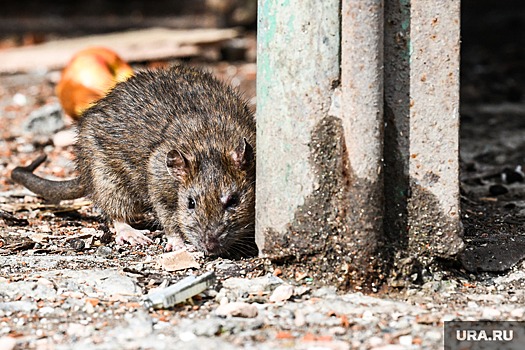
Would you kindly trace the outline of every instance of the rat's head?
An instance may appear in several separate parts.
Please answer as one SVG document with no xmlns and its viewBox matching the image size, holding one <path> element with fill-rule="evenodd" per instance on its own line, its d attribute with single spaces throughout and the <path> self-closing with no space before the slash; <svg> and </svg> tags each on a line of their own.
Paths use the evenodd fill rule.
<svg viewBox="0 0 525 350">
<path fill-rule="evenodd" d="M 237 256 L 252 255 L 256 249 L 254 238 L 255 206 L 255 153 L 253 148 L 246 139 L 242 139 L 238 146 L 228 152 L 222 152 L 208 153 L 200 159 L 190 159 L 175 149 L 167 153 L 166 165 L 171 175 L 177 178 L 179 183 L 177 203 L 176 221 L 182 234 L 196 247 L 207 254 L 225 256 Z"/>
</svg>

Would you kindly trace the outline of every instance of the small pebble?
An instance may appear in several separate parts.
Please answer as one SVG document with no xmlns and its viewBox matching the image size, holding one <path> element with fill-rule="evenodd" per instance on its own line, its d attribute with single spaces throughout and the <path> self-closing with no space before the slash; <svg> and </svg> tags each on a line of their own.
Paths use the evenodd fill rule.
<svg viewBox="0 0 525 350">
<path fill-rule="evenodd" d="M 514 309 L 510 312 L 510 316 L 514 318 L 519 320 L 523 319 L 523 318 L 525 314 L 525 309 L 521 308 L 516 308 L 518 309 Z"/>
<path fill-rule="evenodd" d="M 253 318 L 258 315 L 258 311 L 255 305 L 243 302 L 231 302 L 231 303 L 219 305 L 215 311 L 218 316 L 232 316 L 236 317 Z"/>
<path fill-rule="evenodd" d="M 83 251 L 86 245 L 83 239 L 71 239 L 73 240 L 69 241 L 69 245 L 76 251 Z"/>
<path fill-rule="evenodd" d="M 524 180 L 524 175 L 520 168 L 515 170 L 513 169 L 505 168 L 507 169 L 504 169 L 501 175 L 502 180 L 506 183 L 510 184 L 518 182 L 523 182 Z"/>
<path fill-rule="evenodd" d="M 494 184 L 496 185 L 492 185 L 489 187 L 489 191 L 490 195 L 497 196 L 505 194 L 509 192 L 509 190 L 505 186 L 498 184 Z"/>
<path fill-rule="evenodd" d="M 180 340 L 184 342 L 188 342 L 193 340 L 197 337 L 196 336 L 193 332 L 185 331 L 187 332 L 181 332 L 179 335 Z"/>
<path fill-rule="evenodd" d="M 299 328 L 303 327 L 306 323 L 306 321 L 304 313 L 302 310 L 296 310 L 294 316 L 294 322 L 295 326 Z"/>
<path fill-rule="evenodd" d="M 98 247 L 95 253 L 97 255 L 103 257 L 107 257 L 111 255 L 112 253 L 112 249 L 106 246 L 102 246 Z"/>
<path fill-rule="evenodd" d="M 501 316 L 501 311 L 498 310 L 493 308 L 485 308 L 483 310 L 481 318 L 484 319 L 492 320 L 497 318 Z"/>
<path fill-rule="evenodd" d="M 293 294 L 294 290 L 294 287 L 290 285 L 280 285 L 275 289 L 270 297 L 270 301 L 273 302 L 280 302 L 288 300 Z"/>
<path fill-rule="evenodd" d="M 53 137 L 53 144 L 57 147 L 66 147 L 74 144 L 76 140 L 76 135 L 77 137 L 76 131 L 71 129 L 67 129 L 69 130 L 65 130 L 57 132 Z"/>
<path fill-rule="evenodd" d="M 24 94 L 18 93 L 16 93 L 13 97 L 13 103 L 19 106 L 25 106 L 27 103 L 27 98 Z"/>
<path fill-rule="evenodd" d="M 43 316 L 48 315 L 54 313 L 55 309 L 56 308 L 46 306 L 39 309 L 39 314 Z"/>
<path fill-rule="evenodd" d="M 341 336 L 346 334 L 347 330 L 345 327 L 339 326 L 334 327 L 330 328 L 329 332 L 333 335 L 337 336 Z"/>
<path fill-rule="evenodd" d="M 410 335 L 399 336 L 399 344 L 407 347 L 412 345 L 412 343 L 413 337 Z"/>
<path fill-rule="evenodd" d="M 0 349 L 5 350 L 10 350 L 14 349 L 17 343 L 17 342 L 16 338 L 8 336 L 2 336 L 4 337 L 0 337 Z"/>
<path fill-rule="evenodd" d="M 32 133 L 38 135 L 51 135 L 64 127 L 64 123 L 61 106 L 57 103 L 42 106 L 34 111 L 28 116 L 27 120 L 24 124 L 24 131 Z"/>
</svg>

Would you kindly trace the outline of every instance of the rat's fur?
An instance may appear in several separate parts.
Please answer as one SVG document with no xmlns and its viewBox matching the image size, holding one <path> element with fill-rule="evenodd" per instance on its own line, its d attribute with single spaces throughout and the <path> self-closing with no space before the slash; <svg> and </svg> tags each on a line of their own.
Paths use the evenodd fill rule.
<svg viewBox="0 0 525 350">
<path fill-rule="evenodd" d="M 252 112 L 238 94 L 210 75 L 199 70 L 177 65 L 171 69 L 140 72 L 126 81 L 117 85 L 107 96 L 85 111 L 78 124 L 78 138 L 76 144 L 78 179 L 67 182 L 53 182 L 39 178 L 31 173 L 38 164 L 13 170 L 12 178 L 35 192 L 54 200 L 72 198 L 87 194 L 112 220 L 126 222 L 148 211 L 153 211 L 169 237 L 180 233 L 202 251 L 212 254 L 231 255 L 253 254 L 255 250 L 254 235 L 255 177 L 255 121 Z"/>
</svg>

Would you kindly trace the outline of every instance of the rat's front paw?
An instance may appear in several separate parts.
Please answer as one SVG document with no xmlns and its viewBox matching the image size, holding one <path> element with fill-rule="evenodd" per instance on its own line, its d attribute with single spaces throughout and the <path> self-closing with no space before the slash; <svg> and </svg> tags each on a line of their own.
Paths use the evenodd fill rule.
<svg viewBox="0 0 525 350">
<path fill-rule="evenodd" d="M 165 251 L 174 251 L 185 248 L 185 246 L 184 242 L 180 237 L 179 235 L 175 235 L 171 236 L 167 236 L 167 243 L 165 247 Z"/>
<path fill-rule="evenodd" d="M 148 245 L 154 242 L 144 234 L 149 232 L 149 230 L 139 230 L 132 227 L 128 224 L 123 222 L 114 222 L 114 226 L 117 234 L 115 240 L 117 244 L 122 245 L 126 243 L 126 242 L 133 246 L 136 245 Z"/>
</svg>

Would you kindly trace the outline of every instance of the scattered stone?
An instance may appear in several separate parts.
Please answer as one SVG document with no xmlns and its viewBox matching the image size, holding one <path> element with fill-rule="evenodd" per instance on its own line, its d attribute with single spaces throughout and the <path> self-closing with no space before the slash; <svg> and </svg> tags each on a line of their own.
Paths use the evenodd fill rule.
<svg viewBox="0 0 525 350">
<path fill-rule="evenodd" d="M 39 135 L 51 135 L 61 129 L 66 125 L 64 123 L 62 109 L 59 103 L 54 103 L 52 104 L 44 105 L 44 106 L 32 112 L 29 116 L 24 126 L 24 131 Z"/>
<path fill-rule="evenodd" d="M 399 336 L 399 344 L 406 347 L 412 346 L 413 337 L 410 335 Z"/>
<path fill-rule="evenodd" d="M 294 293 L 293 295 L 297 297 L 300 297 L 304 295 L 309 292 L 310 292 L 311 288 L 310 287 L 302 286 L 298 286 L 294 288 Z"/>
<path fill-rule="evenodd" d="M 4 337 L 0 337 L 0 349 L 3 350 L 10 350 L 14 349 L 17 343 L 16 339 L 12 337 L 8 336 L 2 336 Z"/>
<path fill-rule="evenodd" d="M 337 293 L 337 288 L 334 286 L 326 286 L 315 290 L 312 294 L 313 297 L 317 297 L 321 298 L 329 296 L 335 296 Z"/>
<path fill-rule="evenodd" d="M 91 334 L 92 334 L 94 330 L 94 326 L 90 325 L 84 325 L 76 323 L 70 323 L 67 328 L 66 333 L 71 337 L 87 337 Z"/>
<path fill-rule="evenodd" d="M 516 281 L 525 281 L 525 271 L 519 270 L 517 271 L 511 272 L 510 274 L 503 276 L 495 278 L 494 281 L 497 284 L 509 284 Z"/>
<path fill-rule="evenodd" d="M 187 342 L 192 341 L 198 337 L 194 334 L 194 333 L 186 331 L 187 332 L 181 332 L 179 335 L 180 340 L 184 342 Z"/>
<path fill-rule="evenodd" d="M 77 133 L 75 129 L 66 129 L 68 130 L 63 130 L 56 133 L 53 137 L 53 143 L 55 147 L 66 147 L 72 145 L 76 142 Z"/>
<path fill-rule="evenodd" d="M 6 312 L 22 312 L 29 313 L 37 309 L 37 307 L 36 302 L 32 302 L 19 300 L 20 301 L 1 302 L 0 305 L 0 310 Z"/>
<path fill-rule="evenodd" d="M 47 306 L 46 306 L 39 309 L 38 312 L 41 316 L 47 316 L 54 313 L 55 312 L 55 308 Z"/>
<path fill-rule="evenodd" d="M 306 324 L 306 321 L 305 316 L 303 311 L 299 309 L 300 310 L 296 310 L 294 316 L 294 323 L 296 327 L 301 328 Z"/>
<path fill-rule="evenodd" d="M 222 316 L 224 317 L 228 316 L 250 318 L 255 318 L 258 314 L 258 310 L 255 305 L 243 302 L 232 302 L 230 303 L 221 305 L 214 311 L 218 316 Z"/>
<path fill-rule="evenodd" d="M 294 292 L 294 287 L 290 285 L 280 285 L 275 289 L 270 297 L 270 301 L 273 302 L 280 302 L 288 300 L 293 294 Z"/>
<path fill-rule="evenodd" d="M 23 106 L 27 105 L 27 98 L 24 94 L 18 93 L 16 93 L 13 97 L 12 99 L 14 104 L 18 106 Z"/>
<path fill-rule="evenodd" d="M 241 278 L 230 278 L 223 281 L 223 287 L 228 290 L 228 292 L 234 295 L 235 299 L 245 298 L 250 295 L 263 295 L 269 293 L 279 285 L 283 283 L 282 279 L 271 274 L 267 274 L 266 276 L 251 279 Z"/>
<path fill-rule="evenodd" d="M 107 246 L 100 246 L 96 249 L 95 253 L 97 256 L 106 257 L 110 256 L 113 252 L 111 248 Z"/>
<path fill-rule="evenodd" d="M 484 308 L 482 312 L 481 318 L 483 319 L 490 320 L 494 320 L 500 317 L 501 315 L 501 311 L 497 309 L 493 308 Z"/>
<path fill-rule="evenodd" d="M 489 187 L 489 191 L 490 195 L 495 196 L 497 196 L 505 194 L 509 192 L 508 188 L 506 186 L 499 184 L 494 184 Z"/>
<path fill-rule="evenodd" d="M 501 177 L 502 181 L 508 184 L 512 184 L 518 182 L 523 182 L 525 177 L 520 165 L 514 169 L 506 168 L 502 171 Z"/>
<path fill-rule="evenodd" d="M 372 350 L 404 350 L 406 349 L 405 346 L 397 344 L 389 344 L 387 345 L 380 346 L 378 347 L 374 347 L 370 349 Z"/>
<path fill-rule="evenodd" d="M 516 319 L 517 320 L 522 320 L 525 315 L 525 309 L 523 308 L 519 308 L 511 310 L 510 315 L 511 317 Z"/>
<path fill-rule="evenodd" d="M 70 247 L 76 251 L 81 251 L 85 249 L 86 245 L 84 240 L 77 238 L 76 238 L 69 241 L 69 245 L 72 246 Z"/>
</svg>

